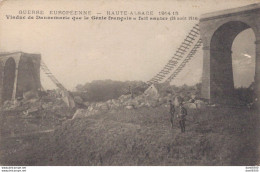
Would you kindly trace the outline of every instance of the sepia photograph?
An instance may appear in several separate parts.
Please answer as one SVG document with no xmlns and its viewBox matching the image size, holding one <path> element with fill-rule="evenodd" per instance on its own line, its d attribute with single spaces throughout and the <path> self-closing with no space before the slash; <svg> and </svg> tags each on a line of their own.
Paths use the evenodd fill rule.
<svg viewBox="0 0 260 172">
<path fill-rule="evenodd" d="M 109 1 L 99 0 L 35 0 L 1 0 L 0 5 L 0 164 L 2 172 L 10 172 L 15 169 L 21 172 L 25 172 L 27 166 L 220 166 L 245 166 L 242 171 L 251 172 L 258 172 L 260 161 L 260 100 L 260 0 L 150 0 L 113 0 Z"/>
</svg>

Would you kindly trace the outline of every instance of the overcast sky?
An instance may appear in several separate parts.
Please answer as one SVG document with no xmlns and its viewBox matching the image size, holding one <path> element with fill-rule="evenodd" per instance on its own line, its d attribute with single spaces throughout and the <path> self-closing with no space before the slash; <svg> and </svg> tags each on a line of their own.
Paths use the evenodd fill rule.
<svg viewBox="0 0 260 172">
<path fill-rule="evenodd" d="M 40 53 L 43 59 L 51 71 L 63 85 L 69 89 L 73 89 L 78 84 L 82 84 L 96 80 L 108 79 L 125 81 L 126 80 L 141 80 L 146 81 L 153 77 L 166 63 L 173 55 L 177 48 L 185 37 L 187 33 L 197 21 L 122 21 L 76 21 L 34 20 L 7 20 L 5 16 L 7 14 L 17 15 L 19 10 L 44 10 L 46 14 L 50 10 L 82 10 L 105 14 L 106 10 L 148 11 L 152 10 L 157 11 L 178 11 L 179 16 L 195 16 L 200 17 L 201 14 L 214 11 L 238 7 L 254 3 L 260 1 L 254 0 L 220 0 L 216 1 L 202 0 L 187 1 L 189 0 L 175 1 L 164 0 L 156 1 L 117 1 L 63 1 L 56 1 L 6 1 L 1 3 L 0 10 L 0 52 L 6 52 L 21 51 L 29 53 Z M 247 86 L 253 81 L 254 73 L 255 47 L 254 43 L 255 39 L 253 31 L 249 29 L 241 33 L 236 39 L 233 46 L 233 55 L 234 77 L 236 86 Z M 185 84 L 192 85 L 200 81 L 202 72 L 202 51 L 201 49 L 186 67 L 171 84 L 180 85 Z M 42 73 L 42 84 L 46 89 L 53 88 L 52 84 Z"/>
</svg>

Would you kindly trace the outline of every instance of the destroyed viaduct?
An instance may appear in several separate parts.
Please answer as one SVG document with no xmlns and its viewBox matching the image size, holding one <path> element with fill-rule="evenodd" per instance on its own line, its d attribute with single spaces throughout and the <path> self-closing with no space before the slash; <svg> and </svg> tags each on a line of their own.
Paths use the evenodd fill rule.
<svg viewBox="0 0 260 172">
<path fill-rule="evenodd" d="M 255 94 L 260 98 L 260 3 L 258 4 L 254 4 L 238 8 L 210 13 L 202 15 L 199 22 L 200 38 L 198 42 L 202 41 L 203 47 L 203 64 L 202 85 L 201 96 L 213 103 L 218 102 L 233 96 L 234 90 L 234 83 L 232 65 L 232 52 L 231 50 L 234 39 L 239 33 L 251 27 L 255 35 L 255 46 L 256 50 L 255 59 Z M 40 76 L 41 56 L 38 54 L 30 54 L 19 52 L 15 53 L 0 54 L 0 104 L 7 100 L 11 100 L 22 96 L 24 92 L 41 88 Z M 151 80 L 150 85 L 155 81 L 160 79 L 161 75 L 157 75 L 160 77 Z"/>
</svg>

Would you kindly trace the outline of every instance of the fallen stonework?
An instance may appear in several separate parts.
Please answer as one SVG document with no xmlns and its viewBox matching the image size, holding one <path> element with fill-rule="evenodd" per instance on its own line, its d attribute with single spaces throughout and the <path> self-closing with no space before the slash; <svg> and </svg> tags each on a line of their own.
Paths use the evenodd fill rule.
<svg viewBox="0 0 260 172">
<path fill-rule="evenodd" d="M 185 103 L 184 106 L 185 108 L 192 109 L 197 109 L 197 105 L 194 103 Z"/>
<path fill-rule="evenodd" d="M 199 100 L 197 100 L 193 103 L 195 103 L 197 108 L 199 109 L 206 108 L 207 104 L 208 103 L 204 103 L 206 102 Z"/>
<path fill-rule="evenodd" d="M 69 108 L 63 100 L 59 90 L 39 91 L 29 91 L 24 93 L 22 97 L 13 101 L 6 100 L 0 108 L 2 116 L 5 121 L 1 131 L 3 135 L 18 135 L 23 132 L 32 132 L 53 129 L 57 126 L 62 125 L 64 122 L 99 114 L 105 115 L 110 112 L 123 111 L 132 111 L 141 108 L 155 108 L 160 107 L 165 108 L 169 108 L 169 100 L 173 100 L 172 101 L 176 107 L 182 102 L 187 109 L 200 109 L 209 106 L 204 102 L 193 97 L 190 101 L 184 101 L 182 97 L 171 93 L 165 94 L 160 94 L 154 86 L 143 94 L 134 97 L 130 94 L 121 96 L 117 99 L 113 99 L 102 102 L 84 102 L 82 98 L 78 96 L 72 97 L 78 107 L 74 109 Z M 11 128 L 10 129 L 11 123 L 18 123 L 15 127 Z"/>
<path fill-rule="evenodd" d="M 26 92 L 23 97 L 14 101 L 5 101 L 0 109 L 2 117 L 3 123 L 0 134 L 4 137 L 15 137 L 25 133 L 32 133 L 52 130 L 59 126 L 64 125 L 69 122 L 79 118 L 84 118 L 95 115 L 95 116 L 100 114 L 105 115 L 113 112 L 128 111 L 135 111 L 142 108 L 146 109 L 149 108 L 162 108 L 166 109 L 169 108 L 169 100 L 172 100 L 176 107 L 181 101 L 187 109 L 201 109 L 209 106 L 204 102 L 194 98 L 190 101 L 183 102 L 182 97 L 171 94 L 153 94 L 152 96 L 147 93 L 134 97 L 130 94 L 121 96 L 117 99 L 113 99 L 102 102 L 84 102 L 82 98 L 78 97 L 74 97 L 74 100 L 77 105 L 76 109 L 69 108 L 63 100 L 58 90 L 51 90 L 46 92 L 38 91 L 40 92 L 30 91 Z M 152 93 L 154 93 L 153 89 Z"/>
<path fill-rule="evenodd" d="M 169 94 L 165 96 L 161 96 L 155 91 L 154 90 L 153 86 L 149 91 L 151 91 L 153 95 L 152 96 L 148 94 L 148 93 L 137 96 L 133 98 L 131 94 L 127 95 L 123 95 L 121 96 L 117 99 L 112 99 L 105 102 L 83 102 L 83 104 L 87 106 L 86 107 L 83 111 L 83 109 L 78 110 L 74 115 L 73 118 L 77 118 L 84 117 L 91 115 L 93 115 L 110 111 L 114 111 L 124 109 L 130 110 L 144 107 L 153 108 L 157 107 L 162 106 L 167 108 L 169 104 L 169 100 L 172 100 L 173 104 L 177 107 L 181 103 L 188 109 L 199 109 L 204 108 L 208 105 L 206 103 L 200 100 L 195 100 L 195 96 L 194 98 L 193 96 L 192 103 L 188 101 L 184 102 L 182 97 Z"/>
<path fill-rule="evenodd" d="M 56 126 L 60 125 L 65 121 L 72 118 L 73 110 L 68 108 L 67 106 L 61 98 L 55 95 L 45 93 L 45 95 L 28 93 L 24 98 L 20 100 L 10 101 L 5 101 L 0 108 L 1 118 L 2 118 L 1 131 L 2 136 L 18 135 L 24 133 L 36 132 L 55 128 Z"/>
</svg>

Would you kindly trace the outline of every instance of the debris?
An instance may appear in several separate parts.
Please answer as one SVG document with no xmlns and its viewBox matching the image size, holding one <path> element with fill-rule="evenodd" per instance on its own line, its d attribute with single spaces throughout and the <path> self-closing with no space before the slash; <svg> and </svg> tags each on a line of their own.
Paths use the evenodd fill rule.
<svg viewBox="0 0 260 172">
<path fill-rule="evenodd" d="M 23 94 L 23 99 L 26 100 L 34 99 L 38 99 L 38 92 L 36 91 L 28 91 L 24 93 Z"/>
<path fill-rule="evenodd" d="M 174 100 L 174 104 L 175 106 L 179 106 L 179 104 L 183 102 L 183 98 L 179 96 L 176 96 Z"/>
<path fill-rule="evenodd" d="M 184 106 L 185 108 L 192 109 L 197 109 L 197 105 L 194 103 L 185 103 Z"/>
<path fill-rule="evenodd" d="M 149 88 L 145 90 L 144 94 L 145 96 L 150 98 L 151 99 L 155 99 L 159 98 L 159 94 L 158 90 L 153 83 Z"/>
<path fill-rule="evenodd" d="M 84 103 L 82 98 L 79 96 L 75 96 L 74 99 L 75 103 L 82 104 Z"/>
<path fill-rule="evenodd" d="M 206 108 L 207 104 L 203 101 L 199 100 L 197 100 L 193 103 L 195 103 L 198 109 Z"/>
<path fill-rule="evenodd" d="M 125 106 L 125 108 L 131 110 L 129 109 L 133 109 L 135 108 L 131 105 L 127 105 L 129 106 Z"/>
<path fill-rule="evenodd" d="M 82 103 L 86 106 L 84 107 L 89 107 L 91 103 L 89 102 L 84 102 Z"/>
<path fill-rule="evenodd" d="M 85 109 L 77 109 L 77 110 L 74 114 L 71 120 L 74 120 L 76 118 L 81 118 L 85 117 L 86 111 Z"/>
</svg>

